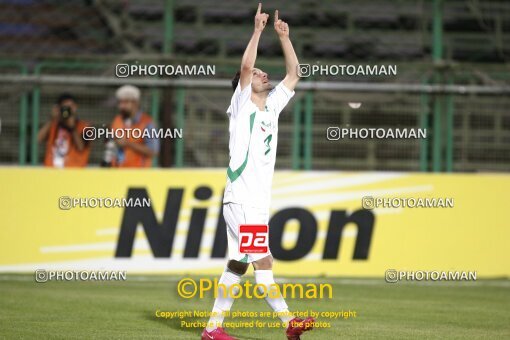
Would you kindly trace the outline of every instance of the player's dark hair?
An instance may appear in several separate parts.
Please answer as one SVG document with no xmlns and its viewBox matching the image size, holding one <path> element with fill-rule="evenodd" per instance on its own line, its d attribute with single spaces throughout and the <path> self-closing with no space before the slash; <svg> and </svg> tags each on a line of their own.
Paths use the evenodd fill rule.
<svg viewBox="0 0 510 340">
<path fill-rule="evenodd" d="M 239 71 L 237 71 L 233 79 L 232 80 L 232 88 L 235 93 L 235 91 L 238 85 L 240 78 L 241 72 Z"/>
<path fill-rule="evenodd" d="M 56 103 L 59 105 L 61 105 L 64 101 L 68 100 L 72 100 L 72 101 L 76 102 L 76 99 L 72 94 L 68 93 L 61 93 L 57 99 Z"/>
</svg>

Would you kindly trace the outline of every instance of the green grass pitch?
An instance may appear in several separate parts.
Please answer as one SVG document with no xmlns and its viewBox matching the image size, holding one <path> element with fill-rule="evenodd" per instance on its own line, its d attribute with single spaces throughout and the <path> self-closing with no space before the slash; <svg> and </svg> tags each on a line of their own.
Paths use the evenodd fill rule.
<svg viewBox="0 0 510 340">
<path fill-rule="evenodd" d="M 131 339 L 200 339 L 201 328 L 181 328 L 179 320 L 162 319 L 155 316 L 155 311 L 200 310 L 210 310 L 214 301 L 211 294 L 204 298 L 183 299 L 176 294 L 177 276 L 127 276 L 126 282 L 59 282 L 35 283 L 33 275 L 0 274 L 1 297 L 0 302 L 0 338 L 13 339 Z M 313 283 L 330 283 L 333 287 L 333 299 L 311 300 L 287 299 L 290 308 L 295 310 L 334 311 L 347 310 L 356 311 L 358 317 L 345 319 L 318 319 L 332 323 L 330 328 L 319 328 L 305 334 L 301 339 L 402 339 L 417 338 L 458 339 L 510 339 L 510 280 L 480 280 L 473 282 L 385 283 L 383 279 L 346 279 L 316 278 Z M 230 334 L 240 339 L 286 339 L 282 329 L 228 329 Z M 270 311 L 263 300 L 252 300 L 241 298 L 234 303 L 233 311 Z M 188 318 L 187 321 L 206 321 L 207 318 Z M 296 278 L 288 280 L 293 283 L 302 281 Z M 272 319 L 259 319 L 268 322 Z"/>
</svg>

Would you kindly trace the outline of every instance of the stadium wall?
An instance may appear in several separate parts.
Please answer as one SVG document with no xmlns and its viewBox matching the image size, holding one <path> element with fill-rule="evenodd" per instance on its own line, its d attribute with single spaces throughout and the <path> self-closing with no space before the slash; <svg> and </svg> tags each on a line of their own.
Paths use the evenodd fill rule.
<svg viewBox="0 0 510 340">
<path fill-rule="evenodd" d="M 381 277 L 387 269 L 408 270 L 456 270 L 475 271 L 483 278 L 510 276 L 510 252 L 507 245 L 510 234 L 507 202 L 503 199 L 510 190 L 510 175 L 490 174 L 428 174 L 375 172 L 277 171 L 273 182 L 270 247 L 276 259 L 275 274 L 282 275 Z M 36 269 L 105 270 L 125 270 L 132 273 L 218 274 L 224 266 L 226 253 L 226 236 L 220 209 L 226 174 L 220 169 L 144 170 L 120 170 L 97 169 L 59 171 L 51 169 L 10 167 L 0 169 L 2 224 L 0 231 L 0 272 L 31 272 Z M 369 207 L 363 197 L 404 199 L 437 198 L 451 199 L 454 207 Z M 122 199 L 127 197 L 150 200 L 150 207 L 91 207 L 101 199 Z M 69 199 L 81 206 L 69 207 Z"/>
</svg>

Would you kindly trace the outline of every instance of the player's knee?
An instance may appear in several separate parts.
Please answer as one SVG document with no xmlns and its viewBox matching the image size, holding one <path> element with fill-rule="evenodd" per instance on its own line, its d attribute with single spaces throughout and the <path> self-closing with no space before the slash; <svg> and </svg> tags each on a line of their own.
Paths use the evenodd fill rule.
<svg viewBox="0 0 510 340">
<path fill-rule="evenodd" d="M 230 260 L 227 265 L 227 268 L 231 271 L 239 275 L 243 275 L 245 274 L 247 270 L 249 265 L 246 263 L 241 262 L 233 260 Z"/>
<path fill-rule="evenodd" d="M 272 269 L 273 259 L 274 258 L 270 255 L 267 256 L 259 260 L 253 262 L 254 269 L 257 270 L 267 270 Z"/>
</svg>

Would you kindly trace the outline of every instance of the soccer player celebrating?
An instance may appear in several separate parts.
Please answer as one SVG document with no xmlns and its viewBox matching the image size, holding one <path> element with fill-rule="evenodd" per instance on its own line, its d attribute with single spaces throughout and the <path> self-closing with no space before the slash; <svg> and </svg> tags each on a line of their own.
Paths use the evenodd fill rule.
<svg viewBox="0 0 510 340">
<path fill-rule="evenodd" d="M 298 60 L 289 37 L 289 25 L 278 18 L 278 11 L 275 11 L 274 27 L 282 46 L 286 67 L 286 75 L 282 82 L 273 88 L 266 73 L 255 67 L 259 40 L 270 15 L 261 12 L 260 2 L 255 17 L 254 31 L 242 58 L 241 68 L 231 83 L 234 91 L 228 111 L 230 138 L 229 142 L 230 160 L 227 172 L 227 182 L 223 202 L 223 212 L 227 227 L 229 261 L 219 281 L 220 292 L 218 292 L 210 319 L 202 334 L 202 340 L 226 340 L 233 339 L 221 327 L 225 313 L 231 309 L 233 298 L 228 294 L 232 285 L 239 284 L 250 263 L 254 266 L 254 274 L 257 285 L 267 286 L 266 293 L 275 285 L 272 269 L 273 259 L 269 250 L 265 253 L 240 253 L 239 244 L 239 226 L 245 224 L 267 225 L 269 218 L 270 192 L 276 157 L 278 122 L 279 115 L 294 94 L 294 89 L 300 79 L 297 73 Z M 281 320 L 288 325 L 286 333 L 288 339 L 297 340 L 303 332 L 311 329 L 314 320 L 310 318 L 303 320 L 292 315 L 283 297 L 275 297 L 265 296 L 267 303 L 279 315 Z"/>
</svg>

